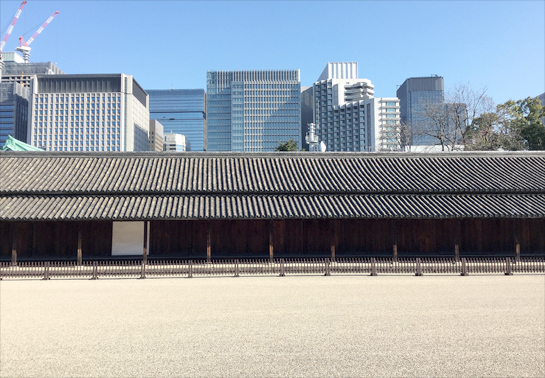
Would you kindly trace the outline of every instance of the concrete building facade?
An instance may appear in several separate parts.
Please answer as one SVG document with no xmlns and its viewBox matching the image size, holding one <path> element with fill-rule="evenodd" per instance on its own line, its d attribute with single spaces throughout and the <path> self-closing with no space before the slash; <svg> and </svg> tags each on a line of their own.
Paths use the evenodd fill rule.
<svg viewBox="0 0 545 378">
<path fill-rule="evenodd" d="M 164 135 L 164 150 L 168 152 L 184 152 L 191 151 L 191 143 L 184 135 L 168 133 Z"/>
<path fill-rule="evenodd" d="M 158 121 L 154 119 L 150 119 L 149 124 L 149 151 L 164 151 L 164 137 L 163 128 L 162 124 Z"/>
<path fill-rule="evenodd" d="M 370 80 L 358 78 L 358 62 L 339 62 L 337 63 L 328 63 L 319 78 L 314 84 L 314 121 L 319 139 L 325 143 L 329 151 L 396 151 L 400 149 L 399 118 L 399 101 L 396 97 L 386 98 L 374 98 L 374 87 Z"/>
<path fill-rule="evenodd" d="M 258 70 L 254 71 L 207 71 L 207 122 L 205 150 L 210 151 L 230 151 L 261 152 L 274 151 L 278 144 L 286 142 L 292 139 L 301 147 L 301 97 L 300 74 L 299 70 Z"/>
<path fill-rule="evenodd" d="M 33 93 L 30 106 L 31 110 L 29 136 L 30 144 L 48 151 L 146 151 L 150 148 L 148 135 L 149 121 L 148 95 L 131 75 L 119 74 L 94 75 L 37 75 L 32 80 Z"/>
</svg>

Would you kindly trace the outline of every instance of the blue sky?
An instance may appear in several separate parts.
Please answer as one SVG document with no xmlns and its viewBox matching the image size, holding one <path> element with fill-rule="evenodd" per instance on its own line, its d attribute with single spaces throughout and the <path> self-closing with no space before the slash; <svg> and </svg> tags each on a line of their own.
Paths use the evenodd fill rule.
<svg viewBox="0 0 545 378">
<path fill-rule="evenodd" d="M 13 51 L 21 34 L 28 40 L 45 19 L 55 11 L 61 12 L 32 44 L 30 62 L 53 61 L 66 73 L 131 73 L 145 89 L 180 88 L 206 88 L 206 70 L 263 69 L 300 69 L 302 86 L 310 86 L 317 79 L 328 61 L 358 61 L 359 76 L 371 80 L 375 86 L 375 97 L 395 96 L 396 89 L 406 78 L 436 74 L 444 77 L 447 90 L 457 84 L 468 84 L 475 88 L 488 88 L 488 94 L 498 103 L 537 95 L 545 91 L 545 1 L 537 1 L 269 1 L 60 1 L 28 0 L 27 4 L 3 51 Z M 4 32 L 21 1 L 0 0 L 0 23 Z"/>
</svg>

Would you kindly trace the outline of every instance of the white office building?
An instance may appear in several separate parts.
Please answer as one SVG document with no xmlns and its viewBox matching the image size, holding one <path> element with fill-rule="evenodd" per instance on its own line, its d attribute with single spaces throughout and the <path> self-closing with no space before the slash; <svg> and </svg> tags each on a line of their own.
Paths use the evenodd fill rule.
<svg viewBox="0 0 545 378">
<path fill-rule="evenodd" d="M 400 150 L 399 110 L 399 101 L 396 97 L 388 98 L 374 98 L 374 87 L 370 80 L 358 78 L 358 62 L 341 62 L 339 63 L 328 63 L 318 80 L 314 84 L 314 121 L 319 139 L 326 144 L 328 151 L 395 151 Z"/>
<path fill-rule="evenodd" d="M 50 151 L 147 151 L 149 147 L 148 131 L 149 127 L 149 109 L 148 95 L 135 80 L 132 76 L 123 74 L 94 75 L 35 75 L 32 81 L 33 94 L 31 100 L 29 116 L 30 120 L 29 139 L 32 145 Z"/>
<path fill-rule="evenodd" d="M 175 134 L 172 133 L 164 135 L 164 151 L 171 151 L 184 152 L 191 151 L 191 146 L 190 142 L 184 135 L 180 134 Z"/>
</svg>

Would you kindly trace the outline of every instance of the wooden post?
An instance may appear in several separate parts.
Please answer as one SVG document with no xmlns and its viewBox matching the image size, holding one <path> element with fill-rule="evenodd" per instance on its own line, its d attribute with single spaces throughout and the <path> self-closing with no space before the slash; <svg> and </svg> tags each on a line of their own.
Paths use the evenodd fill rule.
<svg viewBox="0 0 545 378">
<path fill-rule="evenodd" d="M 465 258 L 462 258 L 462 269 L 461 276 L 467 276 L 469 275 L 467 269 L 467 263 Z"/>
<path fill-rule="evenodd" d="M 460 238 L 461 226 L 460 222 L 461 223 L 460 219 L 455 219 L 454 222 L 454 228 L 455 254 L 455 259 L 458 263 L 459 259 L 459 253 L 461 237 Z"/>
<path fill-rule="evenodd" d="M 512 275 L 511 262 L 511 260 L 508 256 L 506 259 L 506 266 L 505 275 Z"/>
<path fill-rule="evenodd" d="M 335 262 L 336 249 L 338 242 L 338 221 L 336 220 L 331 220 L 330 222 L 331 252 L 331 262 Z"/>
<path fill-rule="evenodd" d="M 12 250 L 12 257 L 11 264 L 16 267 L 17 263 L 17 223 L 12 223 L 12 228 L 11 226 L 12 234 L 12 238 L 11 242 Z"/>
<path fill-rule="evenodd" d="M 371 258 L 371 276 L 377 276 L 376 264 L 376 260 L 375 258 Z"/>
<path fill-rule="evenodd" d="M 515 260 L 518 261 L 520 260 L 520 224 L 519 220 L 515 218 L 514 220 L 513 218 L 513 228 L 515 247 Z"/>
<path fill-rule="evenodd" d="M 237 258 L 235 261 L 235 276 L 233 277 L 239 277 L 239 261 Z"/>
<path fill-rule="evenodd" d="M 415 275 L 418 276 L 423 276 L 421 264 L 421 260 L 422 259 L 418 258 L 416 260 L 416 271 Z"/>
<path fill-rule="evenodd" d="M 207 239 L 207 262 L 210 262 L 211 260 L 211 224 L 212 223 L 208 222 Z"/>
<path fill-rule="evenodd" d="M 270 262 L 273 262 L 274 256 L 273 237 L 273 230 L 274 232 L 273 225 L 273 220 L 270 220 L 269 223 L 269 256 Z"/>
<path fill-rule="evenodd" d="M 397 262 L 398 249 L 397 248 L 397 224 L 396 220 L 392 220 L 391 223 L 392 242 L 393 244 L 393 261 L 396 262 Z"/>
<path fill-rule="evenodd" d="M 144 221 L 144 226 L 143 245 L 143 264 L 147 264 L 148 244 L 148 221 Z"/>
<path fill-rule="evenodd" d="M 78 238 L 77 257 L 77 265 L 80 266 L 82 265 L 82 234 L 81 225 L 79 225 L 78 234 Z"/>
<path fill-rule="evenodd" d="M 325 276 L 330 276 L 330 260 L 328 259 L 324 259 L 325 269 Z"/>
</svg>

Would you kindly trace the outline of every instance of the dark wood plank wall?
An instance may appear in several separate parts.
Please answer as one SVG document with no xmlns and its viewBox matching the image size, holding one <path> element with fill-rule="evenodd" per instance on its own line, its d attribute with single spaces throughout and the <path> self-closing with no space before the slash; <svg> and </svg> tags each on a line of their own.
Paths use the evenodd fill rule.
<svg viewBox="0 0 545 378">
<path fill-rule="evenodd" d="M 78 231 L 82 230 L 82 254 L 84 258 L 105 257 L 111 256 L 112 242 L 112 221 L 87 221 L 83 222 L 67 221 L 45 221 L 43 222 L 0 222 L 0 256 L 3 260 L 12 257 L 12 243 L 14 230 L 16 236 L 15 245 L 17 253 L 17 259 L 31 259 L 35 258 L 42 259 L 48 258 L 55 259 L 72 259 L 77 257 Z"/>
<path fill-rule="evenodd" d="M 487 219 L 435 220 L 413 219 L 305 220 L 286 220 L 170 221 L 151 221 L 149 257 L 206 258 L 208 231 L 211 237 L 211 258 L 244 257 L 269 258 L 269 232 L 272 232 L 274 258 L 289 257 L 329 257 L 334 249 L 336 257 L 382 255 L 392 256 L 394 242 L 397 246 L 398 257 L 419 255 L 454 256 L 454 244 L 459 240 L 460 256 L 493 255 L 514 255 L 518 241 L 522 255 L 543 255 L 545 251 L 545 219 Z M 18 259 L 46 258 L 61 259 L 76 259 L 78 232 L 82 232 L 82 258 L 111 257 L 112 239 L 112 221 L 58 222 L 45 221 L 41 222 L 0 222 L 0 259 L 11 260 L 14 230 Z"/>
</svg>

